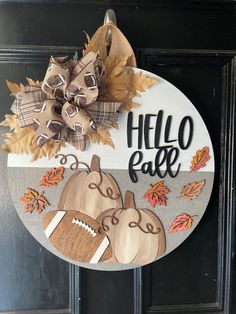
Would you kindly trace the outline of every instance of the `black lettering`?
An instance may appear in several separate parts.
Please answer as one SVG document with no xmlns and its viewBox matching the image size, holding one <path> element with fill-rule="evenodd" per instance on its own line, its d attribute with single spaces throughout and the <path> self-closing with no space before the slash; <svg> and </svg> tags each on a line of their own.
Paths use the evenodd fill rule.
<svg viewBox="0 0 236 314">
<path fill-rule="evenodd" d="M 180 166 L 181 164 L 179 163 L 178 167 L 175 173 L 172 172 L 171 166 L 175 164 L 178 158 L 179 154 L 179 149 L 177 148 L 171 148 L 168 153 L 166 163 L 166 167 L 167 171 L 172 178 L 175 178 L 178 174 L 180 170 Z"/>
<path fill-rule="evenodd" d="M 127 144 L 129 148 L 132 147 L 132 131 L 134 130 L 138 130 L 138 149 L 140 149 L 142 148 L 143 134 L 143 115 L 139 115 L 138 124 L 138 126 L 136 127 L 133 126 L 133 112 L 129 112 L 128 114 L 127 123 Z"/>
<path fill-rule="evenodd" d="M 184 150 L 188 149 L 191 144 L 193 136 L 193 121 L 191 117 L 187 116 L 183 118 L 180 124 L 178 135 L 178 139 L 179 145 L 182 150 Z M 188 138 L 186 144 L 184 142 L 184 138 L 185 128 L 188 121 L 189 125 L 189 131 Z"/>
<path fill-rule="evenodd" d="M 132 168 L 135 166 L 136 166 L 142 162 L 143 156 L 142 152 L 138 151 L 137 151 L 133 153 L 130 158 L 128 168 L 129 176 L 132 182 L 136 183 L 138 182 L 138 178 L 136 172 L 137 171 Z M 138 158 L 136 162 L 135 161 L 136 158 Z"/>
<path fill-rule="evenodd" d="M 150 144 L 150 130 L 153 130 L 154 128 L 150 126 L 150 121 L 151 117 L 156 117 L 156 115 L 152 114 L 147 114 L 145 115 L 144 126 L 144 136 L 145 148 L 148 149 L 152 149 L 155 147 L 151 147 Z"/>
<path fill-rule="evenodd" d="M 169 143 L 177 141 L 177 139 L 171 140 L 170 141 L 169 137 L 171 126 L 172 120 L 172 116 L 169 115 L 166 122 L 165 128 L 164 139 L 165 143 Z"/>
<path fill-rule="evenodd" d="M 160 110 L 158 113 L 156 121 L 155 134 L 155 147 L 157 150 L 160 146 L 160 140 L 161 130 L 162 124 L 163 114 L 163 110 Z"/>
</svg>

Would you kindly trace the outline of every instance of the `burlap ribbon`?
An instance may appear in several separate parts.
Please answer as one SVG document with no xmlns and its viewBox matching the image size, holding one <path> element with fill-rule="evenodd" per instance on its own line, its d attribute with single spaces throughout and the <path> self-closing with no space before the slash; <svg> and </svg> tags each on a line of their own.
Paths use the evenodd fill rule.
<svg viewBox="0 0 236 314">
<path fill-rule="evenodd" d="M 12 112 L 18 115 L 20 126 L 25 127 L 34 123 L 36 134 L 37 145 L 42 146 L 50 139 L 57 141 L 61 140 L 66 141 L 83 151 L 86 147 L 86 137 L 89 133 L 94 132 L 111 127 L 113 123 L 117 118 L 120 103 L 114 102 L 105 102 L 97 101 L 98 97 L 103 95 L 105 90 L 104 85 L 104 81 L 105 71 L 103 63 L 94 52 L 88 52 L 84 57 L 77 61 L 67 59 L 63 57 L 51 57 L 49 65 L 43 82 L 35 86 L 27 86 L 15 95 L 16 98 L 11 108 Z"/>
<path fill-rule="evenodd" d="M 87 48 L 91 47 L 97 51 L 99 51 L 100 58 L 105 61 L 108 56 L 114 58 L 125 55 L 130 57 L 126 65 L 136 67 L 136 59 L 132 48 L 129 42 L 122 32 L 121 32 L 119 28 L 111 22 L 106 24 L 98 28 L 98 29 L 91 39 Z"/>
</svg>

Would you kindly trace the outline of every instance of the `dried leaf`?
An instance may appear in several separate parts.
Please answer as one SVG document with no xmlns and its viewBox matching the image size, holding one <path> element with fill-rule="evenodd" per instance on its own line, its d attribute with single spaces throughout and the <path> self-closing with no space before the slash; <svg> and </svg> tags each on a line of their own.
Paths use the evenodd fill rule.
<svg viewBox="0 0 236 314">
<path fill-rule="evenodd" d="M 166 206 L 166 201 L 167 199 L 166 194 L 167 194 L 171 191 L 164 185 L 164 181 L 161 181 L 154 184 L 151 184 L 150 187 L 144 195 L 144 198 L 146 198 L 153 208 L 157 204 Z"/>
<path fill-rule="evenodd" d="M 53 140 L 49 140 L 43 147 L 39 147 L 36 142 L 35 137 L 35 132 L 33 126 L 29 126 L 22 128 L 19 127 L 18 119 L 16 115 L 6 115 L 4 121 L 0 125 L 5 126 L 9 126 L 13 132 L 4 134 L 4 142 L 2 146 L 3 150 L 9 153 L 18 154 L 25 153 L 32 154 L 32 162 L 43 157 L 50 159 L 56 155 L 64 144 L 64 142 L 54 142 Z"/>
<path fill-rule="evenodd" d="M 105 84 L 106 84 L 106 100 L 109 100 L 121 102 L 125 101 L 128 97 L 132 99 L 137 93 L 132 84 L 134 72 L 132 68 L 130 67 L 116 67 L 108 74 L 107 72 Z"/>
<path fill-rule="evenodd" d="M 49 204 L 45 197 L 43 196 L 44 192 L 40 193 L 39 193 L 33 189 L 29 188 L 28 187 L 27 192 L 19 199 L 24 202 L 23 209 L 26 212 L 31 212 L 35 211 L 39 213 L 41 213 L 45 208 L 45 207 L 49 205 Z"/>
<path fill-rule="evenodd" d="M 129 112 L 130 111 L 133 109 L 138 108 L 140 105 L 139 104 L 132 101 L 132 98 L 127 98 L 123 103 L 122 101 L 121 107 L 120 105 L 119 110 L 125 110 Z"/>
<path fill-rule="evenodd" d="M 29 153 L 31 150 L 31 146 L 35 133 L 33 126 L 28 126 L 24 128 L 16 128 L 13 132 L 4 134 L 5 138 L 4 143 L 2 146 L 3 150 L 9 153 L 18 154 L 25 153 Z"/>
<path fill-rule="evenodd" d="M 201 192 L 205 184 L 205 180 L 202 180 L 202 181 L 190 183 L 182 187 L 182 189 L 181 193 L 179 197 L 182 197 L 188 200 L 192 200 L 196 198 Z"/>
<path fill-rule="evenodd" d="M 112 124 L 112 128 L 119 129 L 118 124 L 116 121 L 112 121 L 111 126 Z"/>
<path fill-rule="evenodd" d="M 18 84 L 20 85 L 20 89 L 23 90 L 24 89 L 24 85 L 22 83 Z"/>
<path fill-rule="evenodd" d="M 64 170 L 65 170 L 64 167 L 59 167 L 57 168 L 53 168 L 46 172 L 43 176 L 40 181 L 40 186 L 43 187 L 47 187 L 56 186 L 59 182 L 63 181 L 64 177 L 63 178 Z"/>
<path fill-rule="evenodd" d="M 196 154 L 193 158 L 191 162 L 190 170 L 195 172 L 196 171 L 203 167 L 205 167 L 207 162 L 210 158 L 209 153 L 209 147 L 206 146 L 201 149 L 202 150 L 197 150 Z"/>
<path fill-rule="evenodd" d="M 92 40 L 91 39 L 87 32 L 85 31 L 82 32 L 85 34 L 87 40 L 87 44 L 90 44 L 88 43 Z"/>
<path fill-rule="evenodd" d="M 91 39 L 87 32 L 84 31 L 84 33 L 86 37 L 87 43 L 84 43 L 84 47 L 85 47 L 82 52 L 83 56 L 89 52 L 95 52 L 99 54 L 98 48 L 97 50 L 91 43 Z"/>
<path fill-rule="evenodd" d="M 15 83 L 11 82 L 7 80 L 6 81 L 7 85 L 12 94 L 15 94 L 21 91 L 21 86 Z"/>
<path fill-rule="evenodd" d="M 30 78 L 26 77 L 26 79 L 29 85 L 32 86 L 38 86 L 40 83 L 38 80 L 36 81 Z"/>
<path fill-rule="evenodd" d="M 0 123 L 0 126 L 5 126 L 10 127 L 10 131 L 11 130 L 19 129 L 18 117 L 16 115 L 12 114 L 8 114 L 6 115 L 5 116 L 5 120 Z"/>
<path fill-rule="evenodd" d="M 31 149 L 30 152 L 32 156 L 31 162 L 32 161 L 33 161 L 43 158 L 41 157 L 46 157 L 49 159 L 53 158 L 56 154 L 60 151 L 61 147 L 65 146 L 65 143 L 63 142 L 55 142 L 52 140 L 50 140 L 47 142 L 41 147 L 38 146 L 34 137 L 32 141 Z"/>
<path fill-rule="evenodd" d="M 132 101 L 133 97 L 138 95 L 138 91 L 143 91 L 154 83 L 154 80 L 142 74 L 135 74 L 133 68 L 129 66 L 125 66 L 129 63 L 130 55 L 122 56 L 114 58 L 108 56 L 105 63 L 106 73 L 106 96 L 100 100 L 113 101 L 117 101 L 122 103 L 119 109 L 129 111 L 139 106 L 138 104 Z M 37 144 L 35 140 L 34 132 L 31 126 L 24 128 L 19 128 L 12 122 L 5 121 L 1 125 L 6 125 L 11 123 L 11 127 L 14 132 L 6 134 L 3 149 L 8 152 L 19 154 L 20 153 L 32 153 L 32 161 L 34 161 L 45 156 L 50 159 L 56 155 L 64 144 L 64 142 L 56 143 L 52 141 L 48 141 L 41 149 Z M 91 142 L 110 146 L 115 149 L 109 130 L 103 130 L 98 132 L 92 132 L 89 136 Z M 18 85 L 14 83 L 7 81 L 8 86 L 12 93 L 17 93 L 24 87 L 22 84 Z M 39 81 L 35 81 L 30 78 L 25 78 L 30 86 L 35 86 L 41 83 Z M 118 127 L 117 123 L 114 123 L 113 127 L 117 128 Z M 90 39 L 87 34 L 88 43 Z"/>
<path fill-rule="evenodd" d="M 147 89 L 153 85 L 157 83 L 157 80 L 150 77 L 142 74 L 143 73 L 135 73 L 133 79 L 133 86 L 135 90 L 139 92 L 143 92 Z"/>
<path fill-rule="evenodd" d="M 104 130 L 97 132 L 93 132 L 87 135 L 92 143 L 107 145 L 115 149 L 115 147 L 111 137 L 111 135 L 108 129 L 104 129 Z"/>
<path fill-rule="evenodd" d="M 188 229 L 192 227 L 193 219 L 193 217 L 197 217 L 195 216 L 190 216 L 184 213 L 175 218 L 175 219 L 172 223 L 169 229 L 169 233 L 178 232 L 180 232 Z"/>
<path fill-rule="evenodd" d="M 125 66 L 126 66 L 130 56 L 120 56 L 115 58 L 109 57 L 108 56 L 105 62 L 106 74 L 106 75 L 110 75 L 114 70 L 116 74 L 117 70 L 114 69 L 119 69 L 119 71 Z"/>
<path fill-rule="evenodd" d="M 119 109 L 129 111 L 139 106 L 138 104 L 132 101 L 133 97 L 138 96 L 140 91 L 141 93 L 151 86 L 156 83 L 156 80 L 140 73 L 135 73 L 132 67 L 126 66 L 128 62 L 130 56 L 119 56 L 121 57 L 114 58 L 108 57 L 105 62 L 106 74 L 106 93 L 105 100 L 112 101 L 117 101 L 122 103 Z"/>
</svg>

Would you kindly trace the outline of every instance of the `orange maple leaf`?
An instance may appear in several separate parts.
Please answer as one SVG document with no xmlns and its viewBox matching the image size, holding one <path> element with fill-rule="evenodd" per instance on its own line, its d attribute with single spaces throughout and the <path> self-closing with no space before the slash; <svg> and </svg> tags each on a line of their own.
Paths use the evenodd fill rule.
<svg viewBox="0 0 236 314">
<path fill-rule="evenodd" d="M 206 181 L 204 180 L 202 180 L 198 182 L 189 183 L 186 185 L 182 187 L 182 190 L 180 196 L 177 197 L 182 197 L 188 200 L 192 200 L 196 198 L 201 192 L 204 186 Z"/>
<path fill-rule="evenodd" d="M 19 199 L 24 202 L 23 209 L 26 212 L 31 212 L 35 211 L 39 213 L 43 211 L 45 208 L 45 207 L 49 205 L 49 204 L 45 197 L 43 196 L 44 192 L 40 193 L 39 193 L 33 189 L 29 188 L 28 187 L 27 192 Z"/>
<path fill-rule="evenodd" d="M 203 167 L 205 167 L 207 162 L 210 158 L 209 153 L 209 147 L 206 146 L 201 149 L 202 150 L 197 150 L 196 154 L 193 158 L 191 162 L 190 170 L 195 172 L 196 171 Z"/>
<path fill-rule="evenodd" d="M 197 217 L 195 216 L 190 216 L 184 213 L 175 218 L 175 219 L 172 223 L 169 229 L 169 233 L 178 232 L 186 230 L 192 227 L 193 219 L 193 217 Z"/>
<path fill-rule="evenodd" d="M 154 184 L 151 184 L 150 187 L 144 195 L 144 199 L 145 198 L 148 200 L 152 207 L 155 207 L 156 204 L 166 206 L 166 201 L 167 199 L 166 194 L 170 192 L 170 190 L 164 185 L 164 181 L 161 181 Z"/>
<path fill-rule="evenodd" d="M 63 175 L 65 170 L 64 167 L 60 167 L 56 168 L 53 168 L 46 172 L 42 177 L 40 181 L 40 186 L 45 187 L 55 186 L 64 179 Z"/>
</svg>

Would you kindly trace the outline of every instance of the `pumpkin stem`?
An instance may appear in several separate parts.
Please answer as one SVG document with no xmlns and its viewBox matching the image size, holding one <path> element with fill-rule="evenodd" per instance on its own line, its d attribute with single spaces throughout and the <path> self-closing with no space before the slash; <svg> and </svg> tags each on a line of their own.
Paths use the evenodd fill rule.
<svg viewBox="0 0 236 314">
<path fill-rule="evenodd" d="M 126 191 L 124 201 L 124 207 L 127 208 L 135 208 L 134 193 L 130 192 L 131 191 Z"/>
<path fill-rule="evenodd" d="M 92 158 L 90 166 L 91 173 L 93 171 L 100 172 L 100 159 L 97 155 L 93 155 Z"/>
</svg>

